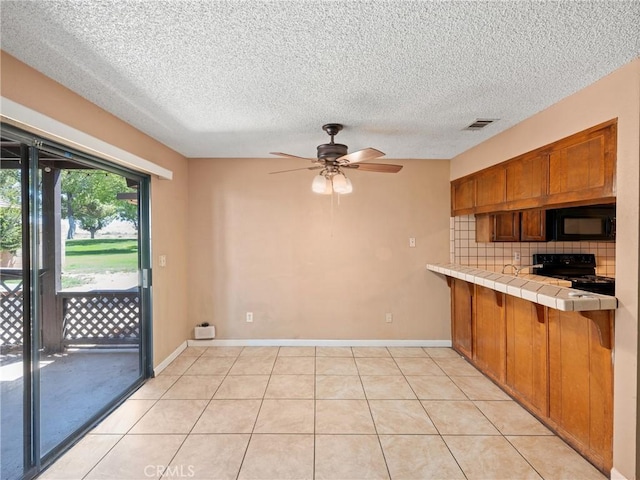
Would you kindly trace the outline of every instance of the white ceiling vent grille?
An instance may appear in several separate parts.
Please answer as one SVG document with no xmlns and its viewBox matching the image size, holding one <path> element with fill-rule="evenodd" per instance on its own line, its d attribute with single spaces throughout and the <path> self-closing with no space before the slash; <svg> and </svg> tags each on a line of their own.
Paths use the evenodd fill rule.
<svg viewBox="0 0 640 480">
<path fill-rule="evenodd" d="M 473 131 L 480 130 L 498 120 L 499 119 L 476 119 L 475 121 L 463 129 L 464 130 L 469 130 Z"/>
</svg>

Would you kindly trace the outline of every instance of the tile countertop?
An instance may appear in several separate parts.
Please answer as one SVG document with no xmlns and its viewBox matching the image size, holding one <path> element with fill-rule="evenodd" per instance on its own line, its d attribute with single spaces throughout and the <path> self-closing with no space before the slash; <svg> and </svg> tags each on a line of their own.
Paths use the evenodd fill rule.
<svg viewBox="0 0 640 480">
<path fill-rule="evenodd" d="M 427 264 L 426 268 L 431 271 L 483 286 L 517 297 L 552 308 L 563 311 L 580 311 L 609 310 L 617 308 L 617 299 L 612 296 L 598 294 L 570 288 L 570 282 L 553 278 L 536 275 L 528 275 L 514 276 L 457 264 L 446 264 Z"/>
</svg>

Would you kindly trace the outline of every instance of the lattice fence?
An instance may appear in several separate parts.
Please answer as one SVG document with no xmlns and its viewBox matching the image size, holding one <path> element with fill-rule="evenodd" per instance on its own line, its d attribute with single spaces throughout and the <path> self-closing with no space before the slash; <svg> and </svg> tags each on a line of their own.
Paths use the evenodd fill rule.
<svg viewBox="0 0 640 480">
<path fill-rule="evenodd" d="M 63 340 L 65 344 L 123 344 L 140 343 L 139 295 L 138 292 L 88 292 L 66 293 L 59 294 L 63 299 Z"/>
<path fill-rule="evenodd" d="M 23 301 L 22 290 L 6 292 L 0 293 L 0 345 L 5 346 L 22 345 L 23 341 L 23 312 L 22 307 Z"/>
</svg>

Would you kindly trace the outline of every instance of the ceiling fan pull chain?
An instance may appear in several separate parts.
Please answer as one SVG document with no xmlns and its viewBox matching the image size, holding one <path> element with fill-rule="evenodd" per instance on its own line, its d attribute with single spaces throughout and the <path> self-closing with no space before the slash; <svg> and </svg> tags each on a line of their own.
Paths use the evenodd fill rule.
<svg viewBox="0 0 640 480">
<path fill-rule="evenodd" d="M 330 238 L 333 238 L 334 222 L 334 197 L 335 193 L 332 189 L 331 198 L 330 221 Z"/>
</svg>

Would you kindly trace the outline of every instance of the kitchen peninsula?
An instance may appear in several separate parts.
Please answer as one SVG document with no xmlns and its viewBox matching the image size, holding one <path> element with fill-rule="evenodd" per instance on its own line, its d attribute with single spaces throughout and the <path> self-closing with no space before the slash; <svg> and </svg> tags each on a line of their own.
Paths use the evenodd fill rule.
<svg viewBox="0 0 640 480">
<path fill-rule="evenodd" d="M 569 288 L 567 281 L 536 275 L 508 275 L 455 264 L 428 264 L 426 269 L 445 276 L 451 289 L 451 318 L 453 347 L 523 406 L 564 439 L 602 471 L 608 473 L 612 467 L 613 397 L 613 322 L 617 298 Z"/>
</svg>

